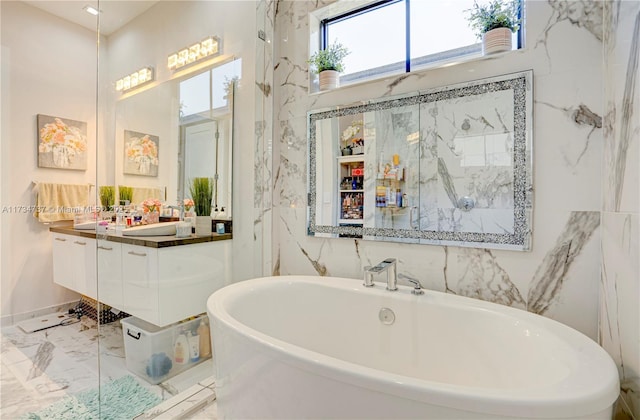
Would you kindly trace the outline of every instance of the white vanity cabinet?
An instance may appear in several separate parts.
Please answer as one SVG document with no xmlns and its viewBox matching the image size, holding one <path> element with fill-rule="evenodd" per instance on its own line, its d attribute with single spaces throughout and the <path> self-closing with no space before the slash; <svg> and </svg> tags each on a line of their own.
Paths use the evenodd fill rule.
<svg viewBox="0 0 640 420">
<path fill-rule="evenodd" d="M 215 291 L 229 283 L 229 271 L 230 241 L 225 241 L 210 242 L 161 248 L 153 248 L 122 244 L 124 311 L 158 326 L 163 326 L 206 311 L 206 300 Z"/>
<path fill-rule="evenodd" d="M 99 300 L 104 303 L 118 309 L 122 310 L 123 306 L 122 257 L 121 252 L 122 248 L 122 244 L 116 242 L 99 239 L 97 242 L 97 267 Z"/>
<path fill-rule="evenodd" d="M 54 282 L 60 285 L 92 298 L 97 299 L 96 264 L 96 240 L 91 238 L 54 233 L 53 240 L 53 266 Z"/>
<path fill-rule="evenodd" d="M 142 241 L 123 239 L 119 237 L 104 239 L 94 239 L 68 234 L 53 232 L 54 282 L 161 327 L 206 312 L 206 301 L 212 293 L 230 283 L 230 259 L 231 241 L 223 240 L 162 246 L 160 240 L 157 247 L 130 244 Z"/>
</svg>

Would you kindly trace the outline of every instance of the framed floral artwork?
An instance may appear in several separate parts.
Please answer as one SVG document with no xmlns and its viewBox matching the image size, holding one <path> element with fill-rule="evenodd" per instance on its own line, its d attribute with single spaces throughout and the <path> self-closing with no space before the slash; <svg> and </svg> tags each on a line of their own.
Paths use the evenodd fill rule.
<svg viewBox="0 0 640 420">
<path fill-rule="evenodd" d="M 124 161 L 123 170 L 124 174 L 129 174 L 145 176 L 157 176 L 159 162 L 158 158 L 159 146 L 159 137 L 152 135 L 128 130 L 124 130 Z"/>
<path fill-rule="evenodd" d="M 45 168 L 51 168 L 75 170 L 86 170 L 87 166 L 87 123 L 68 119 L 45 115 L 37 114 L 38 140 L 38 167 Z"/>
</svg>

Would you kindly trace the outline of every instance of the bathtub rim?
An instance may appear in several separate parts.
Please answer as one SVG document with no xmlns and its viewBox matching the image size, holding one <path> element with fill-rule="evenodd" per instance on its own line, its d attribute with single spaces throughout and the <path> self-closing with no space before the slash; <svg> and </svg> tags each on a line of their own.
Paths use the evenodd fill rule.
<svg viewBox="0 0 640 420">
<path fill-rule="evenodd" d="M 381 284 L 374 288 L 364 288 L 359 279 L 295 275 L 282 276 L 266 276 L 238 282 L 218 290 L 207 299 L 207 310 L 213 322 L 221 323 L 232 331 L 261 346 L 262 350 L 279 361 L 314 374 L 352 385 L 420 402 L 473 412 L 477 411 L 485 414 L 534 418 L 551 418 L 585 416 L 600 412 L 614 405 L 619 393 L 619 383 L 617 367 L 606 351 L 590 338 L 578 331 L 557 321 L 519 309 L 476 299 L 426 289 L 424 296 L 410 295 L 411 288 L 400 285 L 400 292 L 392 295 L 403 300 L 413 301 L 423 299 L 430 294 L 441 300 L 443 299 L 510 316 L 520 317 L 550 331 L 558 339 L 568 344 L 578 344 L 576 365 L 594 360 L 599 362 L 598 369 L 584 365 L 576 375 L 575 366 L 571 366 L 572 374 L 550 387 L 543 389 L 511 390 L 465 386 L 425 380 L 388 372 L 346 361 L 283 341 L 256 330 L 240 322 L 228 312 L 226 306 L 249 290 L 255 292 L 274 284 L 311 283 L 333 288 L 344 289 L 359 293 L 388 293 Z M 583 385 L 586 378 L 592 379 L 590 388 L 569 393 L 565 387 L 575 383 Z M 461 398 L 470 403 L 470 408 L 460 407 Z"/>
</svg>

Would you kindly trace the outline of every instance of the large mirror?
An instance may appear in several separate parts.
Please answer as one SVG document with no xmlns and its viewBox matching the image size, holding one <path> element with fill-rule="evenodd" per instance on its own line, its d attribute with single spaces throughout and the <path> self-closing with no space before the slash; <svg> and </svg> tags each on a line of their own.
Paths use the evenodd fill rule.
<svg viewBox="0 0 640 420">
<path fill-rule="evenodd" d="M 530 250 L 532 198 L 532 71 L 528 71 L 349 106 L 312 111 L 308 115 L 309 173 L 309 208 L 308 231 L 310 235 L 326 237 L 345 237 L 398 242 L 522 250 Z"/>
<path fill-rule="evenodd" d="M 200 73 L 179 83 L 180 102 L 180 133 L 178 183 L 177 195 L 179 200 L 190 197 L 191 180 L 195 178 L 209 178 L 213 180 L 213 194 L 212 211 L 230 216 L 232 211 L 231 176 L 232 172 L 233 98 L 235 83 L 240 74 L 240 60 L 235 60 Z"/>
<path fill-rule="evenodd" d="M 212 211 L 224 209 L 226 218 L 231 218 L 232 159 L 233 96 L 235 84 L 241 73 L 241 60 L 229 58 L 211 66 L 125 96 L 116 103 L 116 147 L 115 166 L 116 196 L 120 197 L 119 190 L 123 185 L 132 189 L 131 202 L 136 205 L 148 198 L 157 198 L 169 205 L 176 205 L 189 197 L 189 182 L 196 177 L 212 178 L 214 186 L 214 196 Z M 150 150 L 151 159 L 142 160 L 137 152 L 141 147 Z"/>
</svg>

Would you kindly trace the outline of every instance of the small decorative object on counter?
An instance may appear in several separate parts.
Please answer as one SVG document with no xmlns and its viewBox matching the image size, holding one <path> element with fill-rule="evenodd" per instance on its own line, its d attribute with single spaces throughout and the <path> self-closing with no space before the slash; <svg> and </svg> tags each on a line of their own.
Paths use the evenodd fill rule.
<svg viewBox="0 0 640 420">
<path fill-rule="evenodd" d="M 179 238 L 186 238 L 191 236 L 192 231 L 192 227 L 191 223 L 185 220 L 185 221 L 178 222 L 176 225 L 176 237 Z"/>
<path fill-rule="evenodd" d="M 146 223 L 148 224 L 159 223 L 159 217 L 162 203 L 158 199 L 150 198 L 143 201 L 142 205 Z"/>
<path fill-rule="evenodd" d="M 211 235 L 212 227 L 211 215 L 213 194 L 213 187 L 214 183 L 212 178 L 195 178 L 191 180 L 190 191 L 191 196 L 194 203 L 194 207 L 196 215 L 196 220 L 195 233 L 199 236 Z"/>
<path fill-rule="evenodd" d="M 216 232 L 219 234 L 224 234 L 225 232 L 225 228 L 224 223 L 220 222 L 219 222 L 217 223 L 216 224 Z"/>
</svg>

